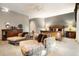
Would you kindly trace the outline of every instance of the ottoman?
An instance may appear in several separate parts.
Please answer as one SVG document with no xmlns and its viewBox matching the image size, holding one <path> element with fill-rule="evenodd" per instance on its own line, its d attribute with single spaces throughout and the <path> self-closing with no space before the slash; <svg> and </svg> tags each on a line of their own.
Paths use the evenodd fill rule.
<svg viewBox="0 0 79 59">
<path fill-rule="evenodd" d="M 15 45 L 19 45 L 19 42 L 25 40 L 27 38 L 25 37 L 21 37 L 17 36 L 15 37 L 8 37 L 7 39 L 9 43 Z"/>
</svg>

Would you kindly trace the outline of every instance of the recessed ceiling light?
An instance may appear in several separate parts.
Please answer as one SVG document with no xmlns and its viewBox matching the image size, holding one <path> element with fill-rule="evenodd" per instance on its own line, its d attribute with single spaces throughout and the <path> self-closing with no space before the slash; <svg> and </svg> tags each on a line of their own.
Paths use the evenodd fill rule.
<svg viewBox="0 0 79 59">
<path fill-rule="evenodd" d="M 1 11 L 4 12 L 8 12 L 10 10 L 8 8 L 4 7 L 2 7 Z"/>
</svg>

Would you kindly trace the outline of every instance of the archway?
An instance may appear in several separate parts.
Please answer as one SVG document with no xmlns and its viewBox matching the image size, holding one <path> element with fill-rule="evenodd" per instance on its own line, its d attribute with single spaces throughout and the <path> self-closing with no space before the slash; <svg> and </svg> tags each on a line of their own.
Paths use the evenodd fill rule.
<svg viewBox="0 0 79 59">
<path fill-rule="evenodd" d="M 30 21 L 30 32 L 34 31 L 35 33 L 37 29 L 36 30 L 36 25 L 34 21 Z"/>
</svg>

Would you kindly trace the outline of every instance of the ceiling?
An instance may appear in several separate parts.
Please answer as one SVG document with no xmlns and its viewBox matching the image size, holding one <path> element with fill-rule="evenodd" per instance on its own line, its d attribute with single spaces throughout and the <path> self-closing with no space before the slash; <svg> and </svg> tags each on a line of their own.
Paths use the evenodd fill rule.
<svg viewBox="0 0 79 59">
<path fill-rule="evenodd" d="M 76 3 L 0 3 L 0 7 L 5 7 L 9 8 L 9 10 L 17 12 L 23 14 L 27 16 L 29 16 L 29 18 L 44 18 L 52 16 L 61 15 L 62 14 L 74 12 L 75 4 Z"/>
</svg>

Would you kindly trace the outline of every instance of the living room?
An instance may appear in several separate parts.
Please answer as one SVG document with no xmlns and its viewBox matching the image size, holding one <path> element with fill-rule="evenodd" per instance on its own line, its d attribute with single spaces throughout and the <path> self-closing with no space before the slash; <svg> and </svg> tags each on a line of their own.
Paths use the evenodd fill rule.
<svg viewBox="0 0 79 59">
<path fill-rule="evenodd" d="M 66 56 L 79 55 L 78 47 L 79 45 L 76 39 L 76 28 L 77 24 L 76 26 L 77 21 L 76 21 L 77 19 L 75 17 L 77 13 L 75 9 L 76 9 L 75 5 L 79 6 L 77 5 L 79 4 L 73 3 L 44 3 L 46 4 L 40 3 L 28 3 L 30 4 L 26 3 L 0 3 L 0 55 L 3 56 L 24 56 L 22 55 L 27 56 L 64 56 L 62 55 Z"/>
</svg>

